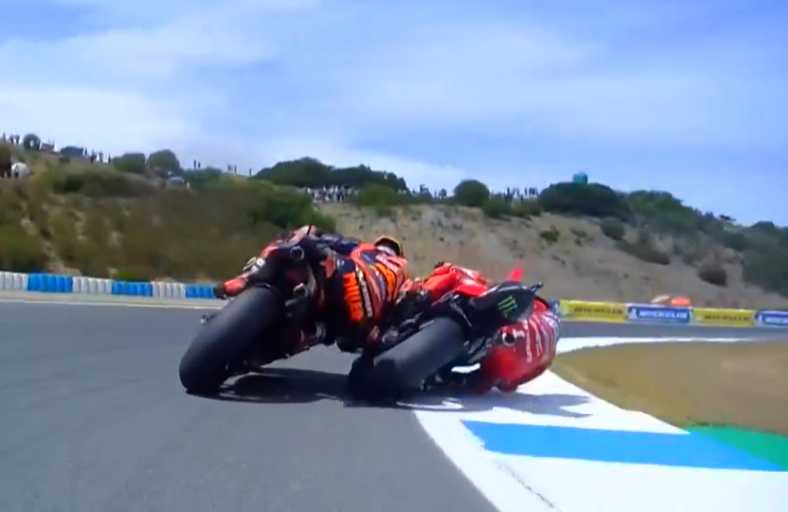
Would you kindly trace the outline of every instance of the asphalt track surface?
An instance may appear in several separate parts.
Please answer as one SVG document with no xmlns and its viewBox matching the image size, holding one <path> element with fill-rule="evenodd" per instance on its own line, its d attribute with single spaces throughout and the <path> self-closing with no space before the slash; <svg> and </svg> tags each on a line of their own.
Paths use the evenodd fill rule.
<svg viewBox="0 0 788 512">
<path fill-rule="evenodd" d="M 353 359 L 330 348 L 320 348 L 272 366 L 265 374 L 242 377 L 233 388 L 215 398 L 191 396 L 183 391 L 176 375 L 179 360 L 197 327 L 201 311 L 192 310 L 16 303 L 0 303 L 0 511 L 74 510 L 83 511 L 167 510 L 276 511 L 377 511 L 494 510 L 484 497 L 469 483 L 423 432 L 414 415 L 406 409 L 369 407 L 351 403 L 344 393 L 344 375 Z M 695 336 L 698 328 L 631 327 L 627 325 L 565 324 L 564 336 Z M 708 336 L 741 336 L 741 330 L 701 330 Z M 774 330 L 752 331 L 752 336 L 774 336 Z"/>
</svg>

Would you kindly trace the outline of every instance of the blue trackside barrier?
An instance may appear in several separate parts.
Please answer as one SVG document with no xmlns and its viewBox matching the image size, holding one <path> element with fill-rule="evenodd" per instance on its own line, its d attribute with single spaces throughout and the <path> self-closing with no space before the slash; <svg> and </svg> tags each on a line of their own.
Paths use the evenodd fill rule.
<svg viewBox="0 0 788 512">
<path fill-rule="evenodd" d="M 198 284 L 193 284 L 188 286 L 187 284 L 185 294 L 186 298 L 203 299 L 209 299 L 214 298 L 213 287 L 212 285 Z"/>
<path fill-rule="evenodd" d="M 27 291 L 41 291 L 39 281 L 39 274 L 28 274 L 28 282 Z"/>
<path fill-rule="evenodd" d="M 153 285 L 149 282 L 137 282 L 117 281 L 113 281 L 111 287 L 112 295 L 125 295 L 129 296 L 152 297 L 153 295 Z"/>
<path fill-rule="evenodd" d="M 214 299 L 213 291 L 214 285 L 210 283 L 203 283 L 187 284 L 171 282 L 121 281 L 83 276 L 76 277 L 64 275 L 41 273 L 20 274 L 0 271 L 0 290 L 21 290 L 45 293 L 101 294 L 143 297 L 206 299 Z"/>
<path fill-rule="evenodd" d="M 73 276 L 37 273 L 28 275 L 28 281 L 27 290 L 32 291 L 52 293 L 73 293 Z"/>
</svg>

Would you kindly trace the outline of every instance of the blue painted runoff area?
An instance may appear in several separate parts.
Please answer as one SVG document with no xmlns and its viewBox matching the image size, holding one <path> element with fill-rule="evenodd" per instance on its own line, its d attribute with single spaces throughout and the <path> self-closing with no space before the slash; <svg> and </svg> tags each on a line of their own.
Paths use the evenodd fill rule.
<svg viewBox="0 0 788 512">
<path fill-rule="evenodd" d="M 745 452 L 696 434 L 671 434 L 517 424 L 506 424 L 472 421 L 462 421 L 466 428 L 483 441 L 485 447 L 488 451 L 511 455 L 552 458 L 575 459 L 613 463 L 641 464 L 731 470 L 784 471 L 781 467 Z"/>
</svg>

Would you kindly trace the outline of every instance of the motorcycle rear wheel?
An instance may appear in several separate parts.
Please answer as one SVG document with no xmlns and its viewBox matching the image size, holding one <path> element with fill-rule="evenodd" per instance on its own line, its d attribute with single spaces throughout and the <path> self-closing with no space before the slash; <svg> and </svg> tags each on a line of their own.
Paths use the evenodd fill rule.
<svg viewBox="0 0 788 512">
<path fill-rule="evenodd" d="M 449 318 L 441 317 L 431 321 L 420 328 L 415 334 L 383 353 L 373 358 L 363 357 L 356 361 L 349 377 L 350 392 L 357 398 L 373 401 L 398 399 L 410 392 L 418 390 L 426 379 L 461 356 L 465 349 L 465 334 L 460 324 Z"/>
<path fill-rule="evenodd" d="M 201 329 L 181 359 L 179 370 L 180 381 L 188 392 L 212 392 L 219 388 L 229 374 L 229 367 L 240 358 L 260 340 L 264 334 L 283 319 L 283 302 L 278 293 L 268 288 L 254 287 L 246 290 L 209 320 Z"/>
</svg>

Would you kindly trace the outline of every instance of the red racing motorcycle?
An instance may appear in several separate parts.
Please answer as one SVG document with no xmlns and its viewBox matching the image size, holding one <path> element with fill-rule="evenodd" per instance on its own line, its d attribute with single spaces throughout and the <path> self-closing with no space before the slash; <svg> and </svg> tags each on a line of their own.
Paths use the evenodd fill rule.
<svg viewBox="0 0 788 512">
<path fill-rule="evenodd" d="M 522 272 L 515 269 L 504 283 L 492 285 L 479 272 L 447 264 L 438 267 L 424 282 L 422 291 L 426 304 L 418 309 L 409 317 L 400 320 L 383 335 L 384 345 L 391 346 L 381 353 L 360 357 L 354 364 L 349 377 L 350 389 L 356 397 L 368 399 L 397 398 L 416 390 L 451 386 L 462 380 L 462 387 L 481 393 L 496 387 L 504 391 L 513 391 L 521 384 L 537 377 L 549 367 L 555 355 L 560 327 L 558 316 L 547 301 L 537 295 L 543 284 L 528 286 L 521 283 Z M 471 374 L 455 372 L 458 367 L 478 367 Z"/>
</svg>

